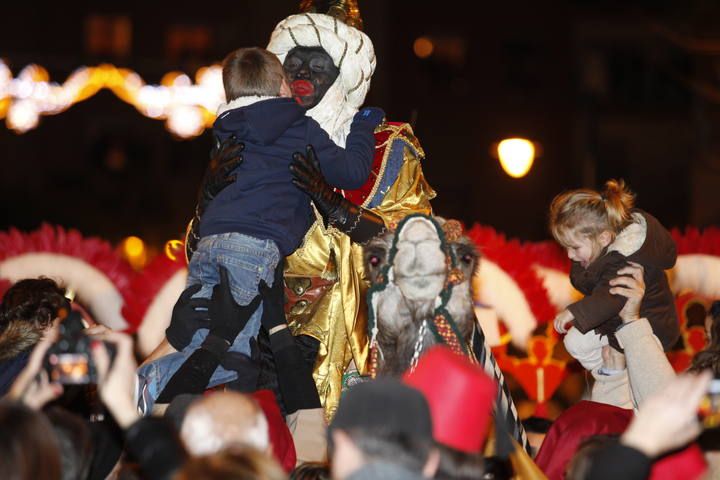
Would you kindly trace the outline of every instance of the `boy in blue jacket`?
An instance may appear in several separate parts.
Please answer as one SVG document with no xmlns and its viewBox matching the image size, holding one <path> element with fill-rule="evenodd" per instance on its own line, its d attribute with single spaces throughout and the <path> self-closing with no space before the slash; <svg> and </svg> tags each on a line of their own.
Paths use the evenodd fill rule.
<svg viewBox="0 0 720 480">
<path fill-rule="evenodd" d="M 174 373 L 194 351 L 201 347 L 223 356 L 223 362 L 213 374 L 208 387 L 237 380 L 239 372 L 222 367 L 232 364 L 225 352 L 250 356 L 250 342 L 259 332 L 262 310 L 258 295 L 260 281 L 272 285 L 277 264 L 298 247 L 315 219 L 309 197 L 292 183 L 292 174 L 289 167 L 294 154 L 312 144 L 325 179 L 336 188 L 352 190 L 361 187 L 369 176 L 375 150 L 374 130 L 383 121 L 384 111 L 367 107 L 356 114 L 344 149 L 337 146 L 315 120 L 305 115 L 306 110 L 293 99 L 282 65 L 274 54 L 259 48 L 246 48 L 230 53 L 223 62 L 223 82 L 228 103 L 220 107 L 213 131 L 220 142 L 232 137 L 244 144 L 243 160 L 234 172 L 236 180 L 217 195 L 206 208 L 199 227 L 200 240 L 188 266 L 187 286 L 198 285 L 194 297 L 210 298 L 214 287 L 220 283 L 221 268 L 225 269 L 234 301 L 255 310 L 245 327 L 217 329 L 210 336 L 207 329 L 199 329 L 185 348 L 147 364 L 138 369 L 146 413 Z"/>
</svg>

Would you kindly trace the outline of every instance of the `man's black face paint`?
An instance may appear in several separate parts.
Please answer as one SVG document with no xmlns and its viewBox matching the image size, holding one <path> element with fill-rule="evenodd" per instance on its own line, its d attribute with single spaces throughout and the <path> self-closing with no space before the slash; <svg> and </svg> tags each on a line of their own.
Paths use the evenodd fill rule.
<svg viewBox="0 0 720 480">
<path fill-rule="evenodd" d="M 339 74 L 339 69 L 334 65 L 331 57 L 320 47 L 296 47 L 287 54 L 283 66 L 289 81 L 293 96 L 301 106 L 307 109 L 315 107 L 322 99 Z"/>
</svg>

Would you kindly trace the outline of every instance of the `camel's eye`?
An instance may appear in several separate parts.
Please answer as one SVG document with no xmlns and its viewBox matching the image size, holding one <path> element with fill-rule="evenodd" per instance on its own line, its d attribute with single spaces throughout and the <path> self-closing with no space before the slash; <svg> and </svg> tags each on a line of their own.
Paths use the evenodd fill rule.
<svg viewBox="0 0 720 480">
<path fill-rule="evenodd" d="M 473 255 L 468 253 L 467 253 L 463 255 L 462 254 L 461 260 L 464 264 L 468 265 L 472 263 L 473 259 Z"/>
<path fill-rule="evenodd" d="M 379 256 L 375 255 L 371 255 L 368 260 L 370 265 L 374 267 L 376 267 L 381 263 L 381 259 Z"/>
</svg>

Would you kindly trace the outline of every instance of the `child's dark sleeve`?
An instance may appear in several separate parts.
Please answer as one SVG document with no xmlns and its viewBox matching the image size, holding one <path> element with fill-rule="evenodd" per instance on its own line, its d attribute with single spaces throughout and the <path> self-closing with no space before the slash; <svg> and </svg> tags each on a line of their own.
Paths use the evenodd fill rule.
<svg viewBox="0 0 720 480">
<path fill-rule="evenodd" d="M 309 119 L 308 134 L 309 144 L 314 147 L 320 165 L 321 171 L 327 182 L 334 187 L 350 190 L 360 188 L 368 179 L 375 151 L 374 129 L 382 122 L 384 115 L 380 109 L 364 109 L 355 115 L 344 149 L 338 146 L 330 139 L 328 135 L 313 119 Z M 368 115 L 363 114 L 369 111 Z"/>
<path fill-rule="evenodd" d="M 611 288 L 609 281 L 618 276 L 617 271 L 624 267 L 628 261 L 623 257 L 618 255 L 613 261 L 609 262 L 595 287 L 590 294 L 586 295 L 583 299 L 568 306 L 567 309 L 574 315 L 574 326 L 583 334 L 596 328 L 606 321 L 617 315 L 623 308 L 627 300 L 624 296 L 611 294 L 609 291 Z"/>
</svg>

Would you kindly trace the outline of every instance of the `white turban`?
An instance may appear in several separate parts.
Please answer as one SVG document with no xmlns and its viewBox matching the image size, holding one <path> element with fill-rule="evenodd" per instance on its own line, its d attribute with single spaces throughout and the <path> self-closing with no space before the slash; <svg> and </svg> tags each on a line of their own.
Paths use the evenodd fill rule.
<svg viewBox="0 0 720 480">
<path fill-rule="evenodd" d="M 278 56 L 279 60 L 283 63 L 288 52 L 296 47 L 321 47 L 326 51 L 340 71 L 338 77 L 318 104 L 308 111 L 308 115 L 315 119 L 330 136 L 335 143 L 343 147 L 354 115 L 362 104 L 369 89 L 370 81 L 376 65 L 376 60 L 372 43 L 367 35 L 335 18 L 324 14 L 306 13 L 291 16 L 280 22 L 273 32 L 267 49 Z"/>
</svg>

